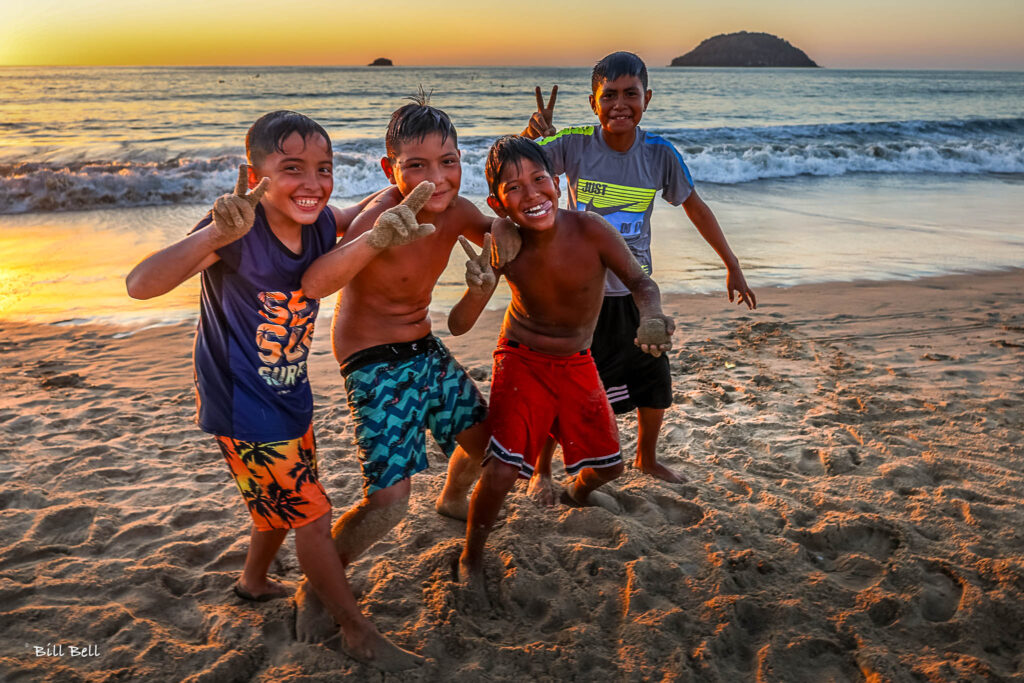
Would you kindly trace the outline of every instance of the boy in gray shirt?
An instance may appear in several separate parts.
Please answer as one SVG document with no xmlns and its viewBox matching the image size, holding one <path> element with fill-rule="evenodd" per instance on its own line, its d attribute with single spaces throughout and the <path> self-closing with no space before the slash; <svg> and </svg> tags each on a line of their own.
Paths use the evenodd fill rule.
<svg viewBox="0 0 1024 683">
<path fill-rule="evenodd" d="M 522 135 L 539 139 L 556 173 L 568 176 L 569 209 L 596 212 L 618 229 L 648 276 L 653 273 L 650 247 L 653 200 L 659 190 L 668 203 L 682 207 L 693 224 L 726 265 L 728 298 L 756 309 L 756 299 L 711 209 L 699 198 L 682 157 L 669 141 L 640 129 L 639 122 L 652 97 L 646 67 L 638 55 L 617 51 L 598 62 L 593 68 L 591 106 L 601 125 L 569 128 L 556 133 L 551 124 L 557 85 L 546 107 L 537 88 L 538 108 Z M 663 417 L 672 400 L 671 376 L 667 357 L 645 354 L 632 344 L 640 317 L 628 291 L 612 272 L 607 275 L 604 301 L 590 347 L 615 414 L 638 410 L 638 441 L 635 467 L 668 482 L 684 482 L 683 476 L 657 462 L 656 445 Z M 554 443 L 549 442 L 530 490 L 544 501 L 553 501 L 549 467 Z"/>
</svg>

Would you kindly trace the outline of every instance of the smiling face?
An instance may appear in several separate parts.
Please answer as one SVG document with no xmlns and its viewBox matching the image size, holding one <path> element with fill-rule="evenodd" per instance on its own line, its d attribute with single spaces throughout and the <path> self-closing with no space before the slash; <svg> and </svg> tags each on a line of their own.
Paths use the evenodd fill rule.
<svg viewBox="0 0 1024 683">
<path fill-rule="evenodd" d="M 554 228 L 560 194 L 557 177 L 553 177 L 544 166 L 529 158 L 521 158 L 515 161 L 507 161 L 501 170 L 496 195 L 488 197 L 488 204 L 499 216 L 508 218 L 523 228 L 540 231 Z"/>
<path fill-rule="evenodd" d="M 461 165 L 460 152 L 453 137 L 449 135 L 442 141 L 441 133 L 429 133 L 421 139 L 412 139 L 401 142 L 391 157 L 384 157 L 381 161 L 382 167 L 390 182 L 398 187 L 403 196 L 407 196 L 421 181 L 431 181 L 435 186 L 435 191 L 422 210 L 432 214 L 438 214 L 449 208 L 457 199 L 461 181 Z"/>
<path fill-rule="evenodd" d="M 280 148 L 271 152 L 249 170 L 250 188 L 255 186 L 262 177 L 269 177 L 271 182 L 267 191 L 260 200 L 270 224 L 283 226 L 288 224 L 307 225 L 314 223 L 321 212 L 326 207 L 333 189 L 333 165 L 331 148 L 323 135 L 313 134 L 303 138 L 297 131 L 280 141 Z"/>
<path fill-rule="evenodd" d="M 597 115 L 603 130 L 610 135 L 622 135 L 630 133 L 637 127 L 652 97 L 652 90 L 646 90 L 639 76 L 624 75 L 612 80 L 603 80 L 589 98 L 593 111 Z"/>
</svg>

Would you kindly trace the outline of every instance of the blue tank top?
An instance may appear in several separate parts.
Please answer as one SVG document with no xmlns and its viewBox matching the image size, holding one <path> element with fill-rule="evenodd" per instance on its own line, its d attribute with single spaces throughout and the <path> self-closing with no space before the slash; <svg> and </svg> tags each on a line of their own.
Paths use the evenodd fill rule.
<svg viewBox="0 0 1024 683">
<path fill-rule="evenodd" d="M 306 298 L 301 291 L 301 277 L 311 262 L 335 246 L 337 226 L 329 209 L 322 211 L 314 224 L 302 227 L 302 254 L 292 253 L 269 229 L 262 206 L 257 205 L 254 225 L 246 235 L 216 252 L 221 259 L 201 273 L 200 317 L 194 348 L 195 385 L 197 390 L 198 424 L 207 433 L 248 441 L 274 441 L 298 438 L 306 432 L 312 420 L 312 395 L 307 376 L 307 361 L 320 301 Z M 194 231 L 211 223 L 209 215 L 195 227 Z"/>
</svg>

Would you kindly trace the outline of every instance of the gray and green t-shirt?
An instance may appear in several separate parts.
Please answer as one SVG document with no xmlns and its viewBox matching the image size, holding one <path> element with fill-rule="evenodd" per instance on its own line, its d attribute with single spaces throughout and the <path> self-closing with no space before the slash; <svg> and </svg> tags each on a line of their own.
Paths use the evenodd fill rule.
<svg viewBox="0 0 1024 683">
<path fill-rule="evenodd" d="M 653 200 L 659 189 L 665 200 L 674 205 L 681 205 L 693 190 L 693 180 L 680 154 L 670 142 L 637 128 L 634 144 L 624 153 L 613 150 L 605 143 L 599 125 L 564 129 L 553 136 L 537 141 L 544 147 L 555 173 L 567 175 L 569 188 L 568 209 L 596 212 L 618 229 L 632 252 L 649 276 L 653 271 L 650 249 Z M 605 295 L 629 294 L 628 290 L 613 273 L 607 272 Z"/>
</svg>

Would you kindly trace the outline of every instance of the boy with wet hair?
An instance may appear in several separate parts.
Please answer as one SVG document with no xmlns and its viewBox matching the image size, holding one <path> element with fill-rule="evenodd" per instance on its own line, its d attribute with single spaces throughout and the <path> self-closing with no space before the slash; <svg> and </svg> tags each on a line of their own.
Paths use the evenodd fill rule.
<svg viewBox="0 0 1024 683">
<path fill-rule="evenodd" d="M 486 252 L 478 257 L 465 239 L 459 238 L 468 256 L 466 293 L 449 315 L 449 330 L 456 336 L 471 329 L 504 274 L 512 294 L 495 352 L 488 422 L 491 433 L 482 474 L 471 499 L 465 547 L 459 561 L 460 579 L 478 590 L 483 582 L 483 548 L 504 499 L 519 476 L 529 479 L 549 434 L 561 444 L 567 473 L 573 478 L 563 495 L 567 504 L 618 507 L 611 496 L 602 496 L 596 489 L 622 473 L 616 422 L 589 349 L 601 303 L 606 272 L 611 271 L 628 290 L 640 311 L 640 325 L 632 330 L 644 352 L 660 355 L 671 348 L 672 319 L 662 314 L 658 286 L 647 276 L 616 229 L 594 213 L 558 210 L 558 181 L 540 145 L 520 136 L 505 136 L 492 145 L 485 168 L 491 194 L 486 201 L 495 212 L 518 225 L 522 242 L 517 257 L 502 267 L 492 268 Z M 652 340 L 640 328 L 652 322 L 661 328 L 662 336 Z"/>
<path fill-rule="evenodd" d="M 648 275 L 652 273 L 650 243 L 653 200 L 658 191 L 668 203 L 682 207 L 693 224 L 726 265 L 728 298 L 755 308 L 756 299 L 710 207 L 698 196 L 683 158 L 671 143 L 638 127 L 652 96 L 645 64 L 636 54 L 618 51 L 600 60 L 593 69 L 590 103 L 600 125 L 568 128 L 556 133 L 552 121 L 557 85 L 546 105 L 536 88 L 538 107 L 523 135 L 540 140 L 556 172 L 569 178 L 569 209 L 596 212 L 616 227 Z M 656 448 L 663 417 L 673 398 L 668 358 L 650 356 L 627 344 L 637 326 L 638 314 L 623 283 L 610 273 L 605 288 L 605 297 L 591 349 L 615 414 L 638 411 L 638 437 L 635 467 L 668 482 L 681 482 L 685 478 L 657 461 Z M 531 488 L 542 501 L 550 503 L 550 455 L 551 444 Z"/>
<path fill-rule="evenodd" d="M 318 478 L 312 418 L 313 406 L 306 366 L 319 301 L 303 292 L 300 279 L 307 266 L 333 246 L 341 225 L 347 225 L 361 206 L 340 211 L 326 205 L 333 189 L 332 147 L 325 129 L 307 117 L 291 111 L 275 111 L 257 119 L 246 135 L 247 164 L 241 164 L 235 192 L 216 199 L 213 210 L 182 240 L 145 258 L 126 277 L 129 295 L 142 300 L 164 294 L 197 273 L 201 273 L 201 306 L 194 353 L 199 427 L 215 437 L 254 522 L 244 569 L 233 591 L 245 600 L 260 601 L 287 596 L 284 586 L 267 578 L 267 570 L 289 529 L 295 529 L 295 549 L 304 574 L 340 625 L 345 652 L 359 660 L 390 672 L 416 666 L 422 658 L 393 644 L 359 611 L 330 538 L 331 505 Z"/>
<path fill-rule="evenodd" d="M 446 485 L 436 504 L 439 513 L 465 520 L 468 492 L 477 475 L 487 439 L 486 406 L 478 388 L 432 332 L 428 308 L 433 288 L 446 267 L 457 238 L 466 237 L 480 245 L 493 222 L 459 194 L 462 170 L 456 132 L 447 114 L 420 98 L 394 111 L 385 137 L 387 153 L 380 164 L 392 187 L 377 197 L 354 221 L 339 246 L 313 263 L 303 278 L 304 290 L 312 296 L 324 296 L 343 287 L 335 313 L 332 331 L 333 350 L 344 379 L 364 480 L 364 500 L 338 520 L 333 530 L 337 553 L 347 566 L 392 529 L 406 515 L 412 475 L 428 468 L 424 435 L 427 428 L 450 461 Z M 329 630 L 329 615 L 319 604 L 316 595 L 299 586 L 297 631 L 301 639 L 316 640 Z"/>
</svg>

